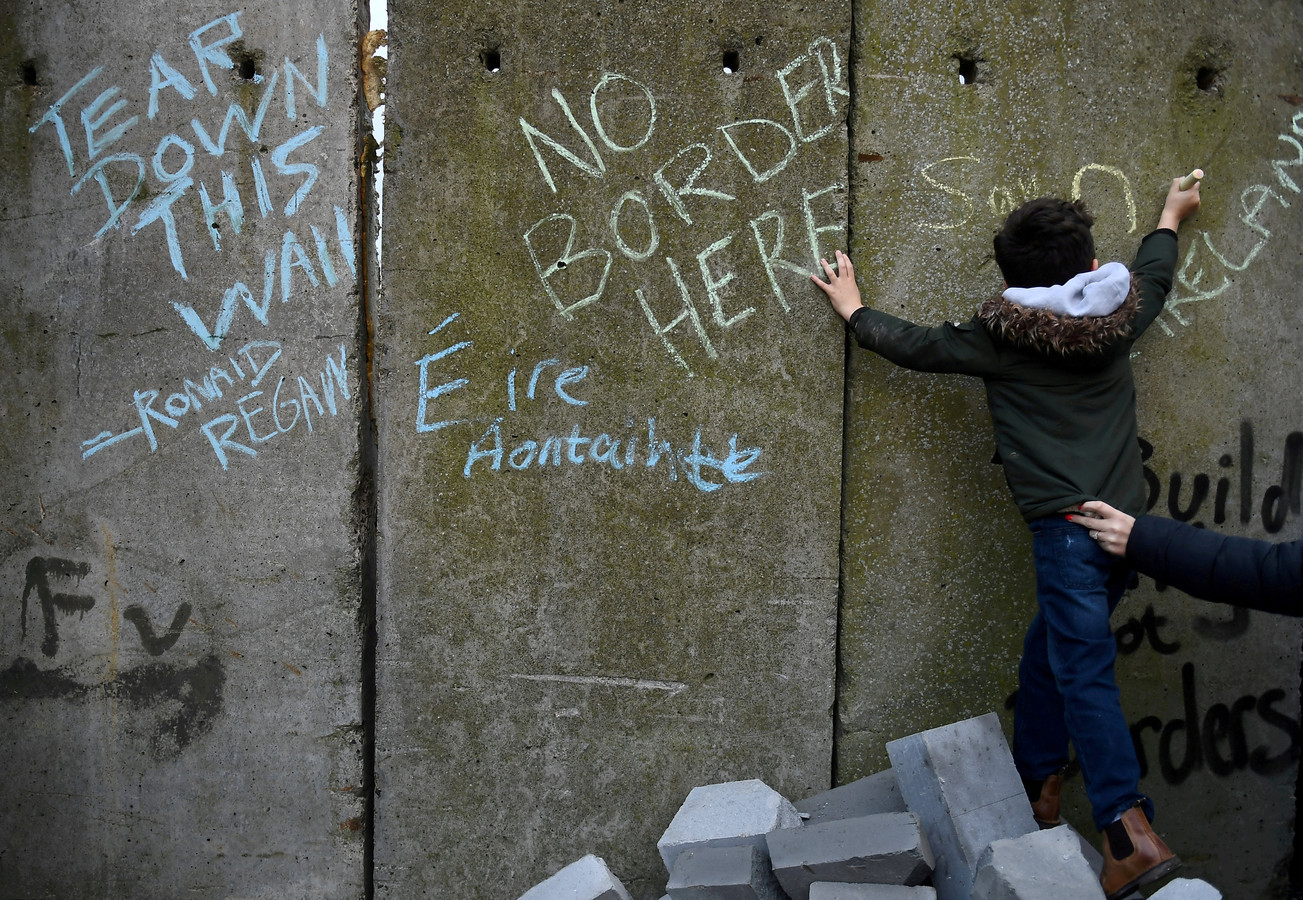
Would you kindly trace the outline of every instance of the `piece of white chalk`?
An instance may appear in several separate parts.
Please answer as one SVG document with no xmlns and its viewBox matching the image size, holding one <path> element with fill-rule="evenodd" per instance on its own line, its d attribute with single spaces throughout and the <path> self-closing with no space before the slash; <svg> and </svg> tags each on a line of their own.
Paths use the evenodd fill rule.
<svg viewBox="0 0 1303 900">
<path fill-rule="evenodd" d="M 1178 185 L 1179 190 L 1184 191 L 1188 190 L 1204 177 L 1203 169 L 1197 168 L 1181 179 Z"/>
</svg>

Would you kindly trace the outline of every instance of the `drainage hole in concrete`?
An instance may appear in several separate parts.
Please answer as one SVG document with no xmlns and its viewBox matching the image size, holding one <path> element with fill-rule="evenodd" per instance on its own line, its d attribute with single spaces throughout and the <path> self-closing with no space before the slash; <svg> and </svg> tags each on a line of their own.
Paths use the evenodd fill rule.
<svg viewBox="0 0 1303 900">
<path fill-rule="evenodd" d="M 726 50 L 723 54 L 723 70 L 724 74 L 733 74 L 739 71 L 740 67 L 740 55 L 738 51 L 734 50 Z"/>
<path fill-rule="evenodd" d="M 958 55 L 954 58 L 958 60 L 958 74 L 960 83 L 964 85 L 972 85 L 976 83 L 978 74 L 977 69 L 977 65 L 978 59 L 969 55 Z"/>
<path fill-rule="evenodd" d="M 498 73 L 501 69 L 501 57 L 498 48 L 488 48 L 481 53 L 481 60 L 486 70 L 493 73 Z"/>
<path fill-rule="evenodd" d="M 1221 69 L 1213 66 L 1201 66 L 1197 71 L 1195 77 L 1196 84 L 1199 89 L 1204 92 L 1212 92 L 1220 87 L 1223 79 L 1223 74 Z"/>
<path fill-rule="evenodd" d="M 29 59 L 20 63 L 20 76 L 23 84 L 30 86 L 35 86 L 38 84 L 36 63 L 34 59 Z"/>
<path fill-rule="evenodd" d="M 262 51 L 248 49 L 241 40 L 231 43 L 229 55 L 234 64 L 234 69 L 237 76 L 244 81 L 260 81 L 260 65 L 265 55 Z"/>
</svg>

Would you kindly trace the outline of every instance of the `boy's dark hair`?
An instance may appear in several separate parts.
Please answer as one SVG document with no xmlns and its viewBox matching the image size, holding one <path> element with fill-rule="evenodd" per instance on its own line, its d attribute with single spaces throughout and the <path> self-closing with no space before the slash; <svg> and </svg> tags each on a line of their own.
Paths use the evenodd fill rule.
<svg viewBox="0 0 1303 900">
<path fill-rule="evenodd" d="M 994 239 L 995 258 L 1009 287 L 1038 287 L 1063 284 L 1076 275 L 1090 270 L 1095 253 L 1091 230 L 1094 220 L 1080 200 L 1071 202 L 1057 198 L 1045 197 L 1032 200 L 1010 213 Z"/>
</svg>

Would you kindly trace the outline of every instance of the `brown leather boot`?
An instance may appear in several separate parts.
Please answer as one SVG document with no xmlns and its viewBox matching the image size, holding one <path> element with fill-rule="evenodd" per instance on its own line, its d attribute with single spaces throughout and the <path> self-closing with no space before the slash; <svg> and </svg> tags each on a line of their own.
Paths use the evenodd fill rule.
<svg viewBox="0 0 1303 900">
<path fill-rule="evenodd" d="M 1034 819 L 1041 829 L 1048 829 L 1056 827 L 1063 823 L 1060 813 L 1060 796 L 1063 778 L 1063 769 L 1049 775 L 1042 783 L 1038 798 L 1031 802 Z"/>
<path fill-rule="evenodd" d="M 1107 900 L 1116 900 L 1138 887 L 1164 877 L 1178 868 L 1182 863 L 1154 832 L 1142 808 L 1138 805 L 1127 810 L 1118 821 L 1106 826 L 1103 844 L 1104 863 L 1100 878 Z"/>
</svg>

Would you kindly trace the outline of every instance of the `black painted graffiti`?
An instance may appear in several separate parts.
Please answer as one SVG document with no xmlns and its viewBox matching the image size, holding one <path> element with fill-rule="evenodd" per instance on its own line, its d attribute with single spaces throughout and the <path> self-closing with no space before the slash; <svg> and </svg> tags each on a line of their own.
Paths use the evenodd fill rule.
<svg viewBox="0 0 1303 900">
<path fill-rule="evenodd" d="M 28 598 L 34 587 L 41 603 L 44 632 L 41 650 L 48 658 L 57 654 L 59 643 L 59 635 L 55 612 L 67 614 L 79 613 L 83 615 L 94 606 L 94 599 L 87 595 L 56 593 L 50 588 L 49 577 L 71 578 L 82 579 L 89 573 L 89 564 L 64 559 L 32 557 L 27 564 L 25 585 L 22 597 L 22 637 L 25 642 L 28 605 Z"/>
<path fill-rule="evenodd" d="M 1162 655 L 1172 655 L 1180 651 L 1181 641 L 1166 641 L 1159 635 L 1159 629 L 1168 623 L 1168 618 L 1158 614 L 1151 603 L 1141 616 L 1131 618 L 1114 630 L 1119 655 L 1131 655 L 1147 642 L 1154 651 Z M 1200 636 L 1219 641 L 1229 641 L 1246 634 L 1250 621 L 1250 610 L 1243 607 L 1229 607 L 1230 619 L 1215 619 L 1200 615 L 1193 617 L 1191 626 Z"/>
<path fill-rule="evenodd" d="M 112 698 L 132 707 L 155 712 L 150 722 L 148 741 L 152 755 L 161 760 L 174 758 L 201 736 L 209 732 L 222 709 L 225 671 L 218 657 L 210 655 L 190 666 L 150 663 L 123 672 L 111 681 L 86 684 L 69 677 L 64 669 L 40 670 L 34 661 L 19 657 L 8 670 L 0 672 L 0 705 L 52 699 L 82 701 Z"/>
<path fill-rule="evenodd" d="M 1230 619 L 1220 620 L 1214 619 L 1201 615 L 1194 617 L 1192 624 L 1195 631 L 1202 636 L 1221 641 L 1228 641 L 1236 638 L 1246 633 L 1250 622 L 1250 610 L 1245 607 L 1231 607 L 1231 615 Z"/>
<path fill-rule="evenodd" d="M 1245 769 L 1264 776 L 1287 772 L 1297 763 L 1300 753 L 1300 729 L 1298 721 L 1276 707 L 1288 697 L 1283 689 L 1271 689 L 1258 696 L 1244 694 L 1231 704 L 1215 703 L 1201 714 L 1197 696 L 1194 663 L 1186 662 L 1181 669 L 1184 716 L 1165 722 L 1155 715 L 1147 716 L 1134 723 L 1130 729 L 1143 777 L 1149 770 L 1149 758 L 1145 744 L 1146 732 L 1151 731 L 1158 735 L 1157 754 L 1160 775 L 1167 784 L 1179 785 L 1193 773 L 1205 768 L 1215 776 L 1224 777 Z M 1278 732 L 1275 743 L 1279 745 L 1281 736 L 1289 741 L 1284 748 L 1272 747 L 1273 741 L 1265 741 L 1250 749 L 1248 722 L 1255 714 L 1260 723 Z"/>
<path fill-rule="evenodd" d="M 1255 501 L 1256 487 L 1254 481 L 1255 441 L 1252 423 L 1241 421 L 1239 438 L 1238 511 L 1240 523 L 1246 525 L 1252 521 L 1256 508 L 1266 532 L 1274 534 L 1282 529 L 1289 514 L 1298 515 L 1303 506 L 1303 432 L 1293 431 L 1285 438 L 1280 482 L 1266 488 L 1259 503 Z M 1169 476 L 1166 504 L 1168 514 L 1174 519 L 1203 527 L 1204 522 L 1196 519 L 1203 510 L 1212 485 L 1212 475 L 1197 473 L 1189 482 L 1189 497 L 1182 499 L 1185 479 L 1182 473 L 1174 472 Z M 1236 464 L 1231 454 L 1222 454 L 1218 461 L 1220 471 L 1213 494 L 1212 523 L 1220 525 L 1227 521 L 1227 508 L 1231 495 L 1233 469 Z M 1163 497 L 1162 479 L 1146 464 L 1143 471 L 1148 490 L 1146 511 L 1152 511 Z M 1155 451 L 1151 443 L 1140 439 L 1142 462 L 1148 462 Z"/>
<path fill-rule="evenodd" d="M 107 682 L 83 683 L 70 676 L 66 667 L 42 671 L 34 660 L 18 657 L 7 671 L 0 672 L 0 704 L 56 699 L 74 701 L 114 699 L 145 714 L 147 726 L 138 731 L 147 735 L 150 752 L 158 759 L 172 759 L 208 730 L 221 712 L 225 670 L 216 656 L 209 656 L 190 666 L 153 663 L 126 670 Z M 22 641 L 26 641 L 29 596 L 35 592 L 41 604 L 43 628 L 41 651 L 47 658 L 57 655 L 60 643 L 58 615 L 84 614 L 97 606 L 92 594 L 69 592 L 60 580 L 83 580 L 90 574 L 90 563 L 40 556 L 28 560 L 22 600 Z M 190 603 L 182 602 L 166 629 L 160 635 L 145 608 L 137 603 L 126 607 L 121 616 L 134 627 L 147 654 L 160 657 L 177 643 L 193 611 Z"/>
<path fill-rule="evenodd" d="M 60 639 L 56 613 L 83 615 L 95 606 L 95 598 L 85 594 L 57 593 L 51 588 L 50 578 L 83 579 L 88 575 L 90 568 L 88 563 L 50 557 L 33 557 L 27 562 L 26 579 L 21 604 L 21 638 L 26 641 L 27 627 L 28 599 L 32 591 L 36 591 L 41 604 L 44 634 L 40 651 L 48 658 L 57 655 Z M 192 606 L 184 601 L 178 608 L 168 629 L 159 637 L 146 610 L 140 604 L 132 604 L 123 611 L 123 617 L 134 626 L 145 649 L 151 656 L 159 656 L 175 645 L 191 615 Z"/>
<path fill-rule="evenodd" d="M 1163 640 L 1157 630 L 1168 623 L 1166 616 L 1157 615 L 1151 603 L 1140 617 L 1133 617 L 1115 630 L 1115 639 L 1119 654 L 1126 655 L 1134 653 L 1147 641 L 1153 650 L 1162 655 L 1171 655 L 1178 652 L 1181 645 L 1179 641 L 1169 642 Z"/>
<path fill-rule="evenodd" d="M 1252 423 L 1244 419 L 1239 426 L 1239 465 L 1237 473 L 1235 458 L 1227 452 L 1218 459 L 1219 474 L 1214 487 L 1212 475 L 1198 472 L 1188 480 L 1189 497 L 1182 497 L 1188 481 L 1183 473 L 1173 472 L 1168 476 L 1165 509 L 1172 519 L 1204 528 L 1210 490 L 1212 494 L 1211 522 L 1215 525 L 1226 524 L 1233 488 L 1238 480 L 1238 518 L 1241 525 L 1248 525 L 1257 513 L 1266 532 L 1274 535 L 1282 530 L 1290 514 L 1298 515 L 1303 508 L 1303 431 L 1290 432 L 1284 440 L 1280 480 L 1263 491 L 1260 501 L 1256 499 L 1255 471 L 1255 437 Z M 1203 615 L 1195 616 L 1192 623 L 1197 634 L 1217 641 L 1229 641 L 1245 635 L 1250 623 L 1250 610 L 1234 606 L 1228 618 L 1214 618 Z M 1140 438 L 1143 473 L 1147 488 L 1146 511 L 1153 511 L 1164 498 L 1163 483 L 1158 474 L 1147 464 L 1154 454 L 1154 445 Z M 1168 585 L 1156 581 L 1156 590 L 1165 591 Z"/>
<path fill-rule="evenodd" d="M 124 610 L 123 617 L 136 628 L 142 643 L 147 652 L 153 656 L 161 655 L 173 646 L 178 640 L 191 612 L 191 605 L 183 602 L 178 609 L 169 628 L 162 637 L 156 636 L 152 623 L 143 607 L 139 605 L 131 605 Z"/>
<path fill-rule="evenodd" d="M 1300 759 L 1300 723 L 1277 707 L 1288 699 L 1285 690 L 1276 687 L 1257 696 L 1244 694 L 1231 704 L 1215 703 L 1200 715 L 1194 664 L 1188 661 L 1181 667 L 1183 716 L 1165 722 L 1156 715 L 1148 715 L 1129 726 L 1143 778 L 1150 770 L 1150 757 L 1144 741 L 1147 731 L 1158 735 L 1157 758 L 1160 776 L 1169 784 L 1180 785 L 1195 771 L 1205 769 L 1220 778 L 1245 769 L 1266 777 L 1291 769 Z M 1170 623 L 1149 604 L 1140 616 L 1131 617 L 1114 631 L 1119 655 L 1131 655 L 1147 645 L 1160 656 L 1172 656 L 1180 651 L 1182 644 L 1177 640 L 1166 640 L 1161 631 Z M 1197 633 L 1223 640 L 1242 634 L 1247 627 L 1249 611 L 1235 606 L 1229 619 L 1218 621 L 1198 617 L 1192 622 Z M 1265 741 L 1250 749 L 1247 721 L 1258 721 L 1289 740 L 1283 750 Z M 1006 698 L 1005 709 L 1015 709 L 1017 690 Z"/>
</svg>

